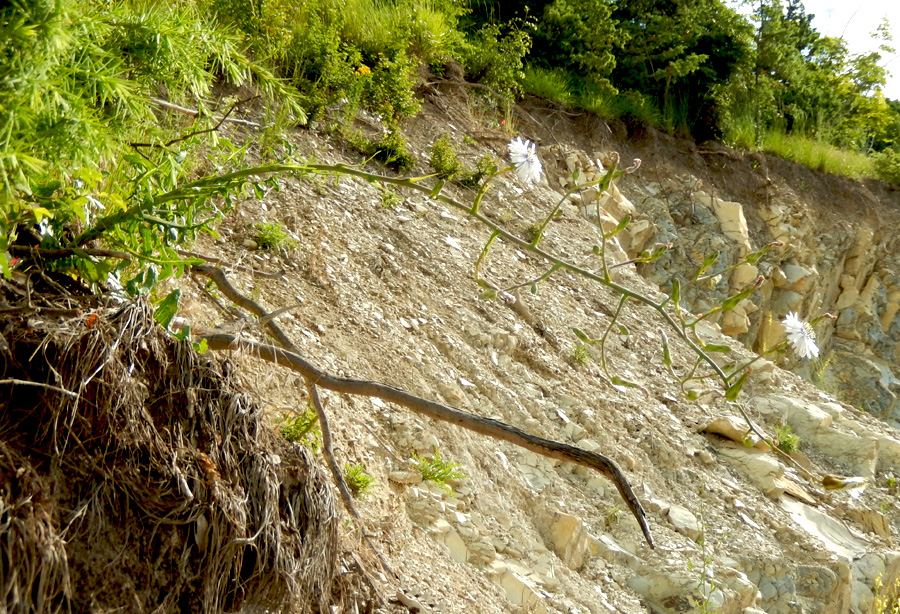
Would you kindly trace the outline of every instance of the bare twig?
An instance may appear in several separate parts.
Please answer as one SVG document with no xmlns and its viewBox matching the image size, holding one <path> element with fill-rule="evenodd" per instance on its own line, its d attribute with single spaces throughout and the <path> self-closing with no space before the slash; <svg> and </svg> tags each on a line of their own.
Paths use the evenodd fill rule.
<svg viewBox="0 0 900 614">
<path fill-rule="evenodd" d="M 203 254 L 186 250 L 179 250 L 175 251 L 180 255 L 186 257 L 197 258 L 211 264 L 216 264 L 224 268 L 247 273 L 257 278 L 274 279 L 280 279 L 284 277 L 286 271 L 283 269 L 277 272 L 271 273 L 262 272 L 253 268 L 231 263 L 218 258 L 207 256 Z"/>
<path fill-rule="evenodd" d="M 195 117 L 199 116 L 199 111 L 195 109 L 186 108 L 164 100 L 159 98 L 151 97 L 149 101 L 160 107 Z M 240 119 L 228 118 L 227 114 L 222 120 L 227 122 L 255 128 L 263 128 L 260 124 L 246 120 Z"/>
<path fill-rule="evenodd" d="M 541 455 L 591 468 L 612 481 L 637 521 L 649 545 L 654 547 L 650 530 L 643 508 L 624 474 L 612 460 L 604 456 L 562 443 L 535 436 L 501 422 L 467 413 L 458 409 L 427 400 L 397 388 L 376 382 L 335 377 L 321 370 L 298 354 L 269 345 L 261 344 L 229 334 L 211 334 L 201 336 L 207 340 L 208 348 L 219 351 L 240 351 L 292 369 L 317 386 L 340 393 L 380 398 L 436 420 L 444 421 L 493 438 L 503 440 Z"/>
<path fill-rule="evenodd" d="M 327 415 L 324 410 L 316 385 L 306 378 L 306 384 L 309 395 L 318 417 L 322 434 L 323 451 L 330 470 L 337 485 L 342 499 L 347 512 L 357 520 L 362 520 L 353 503 L 351 494 L 339 466 L 334 458 L 332 440 L 328 423 Z"/>
</svg>

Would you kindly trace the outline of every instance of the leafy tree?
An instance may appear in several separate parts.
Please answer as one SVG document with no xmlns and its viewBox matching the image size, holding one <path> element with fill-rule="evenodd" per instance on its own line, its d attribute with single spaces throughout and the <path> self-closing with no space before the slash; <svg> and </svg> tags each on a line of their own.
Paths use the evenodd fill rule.
<svg viewBox="0 0 900 614">
<path fill-rule="evenodd" d="M 728 82 L 738 65 L 749 52 L 749 27 L 741 16 L 718 0 L 617 0 L 612 15 L 621 34 L 621 42 L 612 81 L 618 88 L 634 90 L 649 96 L 663 112 L 671 128 L 686 128 L 700 138 L 707 138 L 717 133 L 717 108 L 720 102 L 721 88 Z"/>
</svg>

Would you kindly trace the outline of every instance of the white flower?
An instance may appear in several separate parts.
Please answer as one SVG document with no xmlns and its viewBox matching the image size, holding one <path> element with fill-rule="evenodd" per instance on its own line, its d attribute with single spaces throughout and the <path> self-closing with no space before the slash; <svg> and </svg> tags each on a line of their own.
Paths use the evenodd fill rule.
<svg viewBox="0 0 900 614">
<path fill-rule="evenodd" d="M 540 181 L 542 170 L 542 165 L 536 154 L 536 145 L 527 140 L 523 141 L 520 137 L 517 137 L 509 143 L 508 148 L 510 159 L 520 180 L 526 183 L 536 183 Z"/>
<path fill-rule="evenodd" d="M 806 359 L 813 358 L 817 358 L 819 354 L 819 350 L 817 346 L 814 331 L 811 325 L 801 320 L 795 312 L 789 312 L 782 321 L 789 342 L 793 347 L 795 352 L 802 358 Z"/>
</svg>

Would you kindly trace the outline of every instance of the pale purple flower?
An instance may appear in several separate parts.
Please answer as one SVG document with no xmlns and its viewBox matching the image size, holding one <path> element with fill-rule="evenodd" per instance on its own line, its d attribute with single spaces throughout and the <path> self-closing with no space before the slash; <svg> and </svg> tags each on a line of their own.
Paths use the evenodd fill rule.
<svg viewBox="0 0 900 614">
<path fill-rule="evenodd" d="M 789 342 L 800 357 L 806 359 L 817 358 L 819 354 L 819 350 L 816 343 L 815 332 L 810 324 L 800 319 L 798 315 L 794 312 L 789 312 L 782 321 Z"/>
<path fill-rule="evenodd" d="M 517 137 L 509 143 L 508 148 L 510 159 L 520 180 L 527 184 L 536 183 L 540 181 L 542 172 L 542 165 L 536 154 L 536 145 L 527 140 L 523 140 L 519 137 Z"/>
</svg>

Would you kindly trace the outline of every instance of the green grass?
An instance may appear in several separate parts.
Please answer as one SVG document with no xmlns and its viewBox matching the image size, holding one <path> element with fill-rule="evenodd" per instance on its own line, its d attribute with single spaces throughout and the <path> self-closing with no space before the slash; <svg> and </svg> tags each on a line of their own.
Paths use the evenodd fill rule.
<svg viewBox="0 0 900 614">
<path fill-rule="evenodd" d="M 563 104 L 568 104 L 573 97 L 570 78 L 563 70 L 551 70 L 538 67 L 527 66 L 524 71 L 524 79 L 522 83 L 522 88 L 524 92 Z"/>
<path fill-rule="evenodd" d="M 760 149 L 767 153 L 773 153 L 787 159 L 795 161 L 814 169 L 832 174 L 847 176 L 857 180 L 875 176 L 874 166 L 872 160 L 862 153 L 839 149 L 835 147 L 806 137 L 785 134 L 776 130 L 771 130 L 762 135 Z"/>
</svg>

